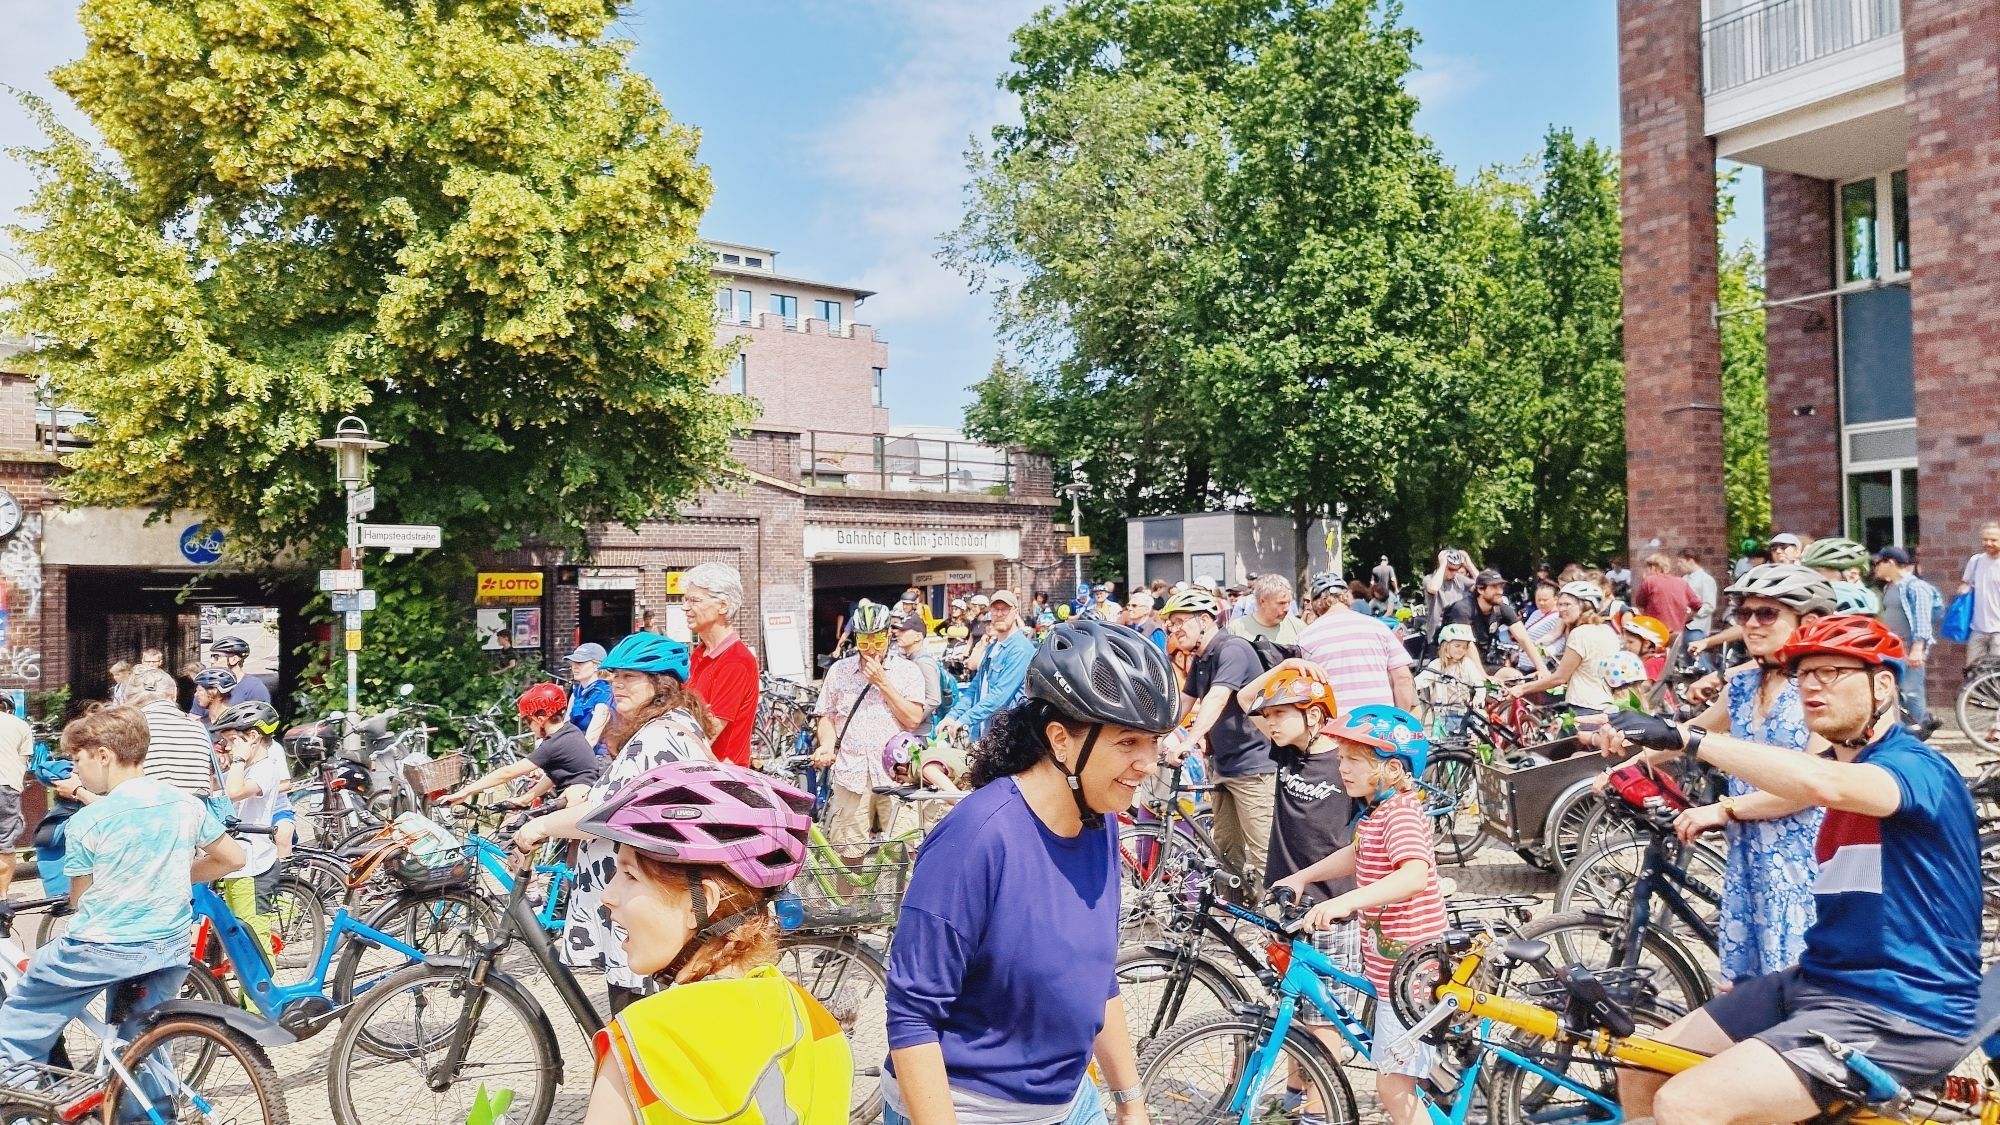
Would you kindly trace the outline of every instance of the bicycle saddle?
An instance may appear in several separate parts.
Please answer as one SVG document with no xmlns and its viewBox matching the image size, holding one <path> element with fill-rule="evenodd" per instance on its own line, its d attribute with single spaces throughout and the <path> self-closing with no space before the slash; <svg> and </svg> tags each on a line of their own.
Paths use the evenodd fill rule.
<svg viewBox="0 0 2000 1125">
<path fill-rule="evenodd" d="M 873 786 L 873 791 L 876 795 L 893 797 L 908 798 L 919 792 L 919 787 L 913 786 L 892 786 Z"/>
<path fill-rule="evenodd" d="M 1511 961 L 1527 963 L 1539 962 L 1549 955 L 1551 948 L 1547 942 L 1532 939 L 1510 938 L 1501 944 L 1499 950 L 1500 956 Z"/>
</svg>

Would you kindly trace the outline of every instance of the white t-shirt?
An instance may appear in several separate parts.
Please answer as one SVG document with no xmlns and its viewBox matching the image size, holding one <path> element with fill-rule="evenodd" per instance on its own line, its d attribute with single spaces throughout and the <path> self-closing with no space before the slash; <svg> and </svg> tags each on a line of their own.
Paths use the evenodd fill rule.
<svg viewBox="0 0 2000 1125">
<path fill-rule="evenodd" d="M 1579 657 L 1579 663 L 1567 686 L 1565 701 L 1574 706 L 1602 710 L 1612 709 L 1615 698 L 1606 676 L 1606 661 L 1622 648 L 1618 636 L 1608 625 L 1592 624 L 1575 627 L 1567 635 L 1567 652 Z"/>
<path fill-rule="evenodd" d="M 233 802 L 238 820 L 249 826 L 267 826 L 288 799 L 283 788 L 288 776 L 281 749 L 274 745 L 266 749 L 265 757 L 245 767 L 244 778 L 258 790 L 256 794 Z M 249 877 L 265 873 L 277 860 L 276 840 L 265 834 L 246 834 L 240 838 L 246 854 L 246 863 L 230 877 Z"/>
<path fill-rule="evenodd" d="M 2000 633 L 2000 561 L 1981 553 L 1969 557 L 1960 580 L 1972 586 L 1975 600 L 1971 628 L 1975 633 Z"/>
</svg>

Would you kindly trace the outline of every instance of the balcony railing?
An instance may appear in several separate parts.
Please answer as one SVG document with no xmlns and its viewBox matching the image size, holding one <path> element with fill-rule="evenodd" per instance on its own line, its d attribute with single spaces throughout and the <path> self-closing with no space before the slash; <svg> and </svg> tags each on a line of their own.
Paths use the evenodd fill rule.
<svg viewBox="0 0 2000 1125">
<path fill-rule="evenodd" d="M 1009 495 L 1014 489 L 1013 462 L 1006 451 L 974 442 L 892 435 L 848 433 L 816 430 L 800 434 L 800 482 L 809 486 L 884 491 Z"/>
<path fill-rule="evenodd" d="M 1709 94 L 1726 91 L 1901 31 L 1901 0 L 1765 0 L 1708 20 L 1703 29 L 1704 91 Z"/>
</svg>

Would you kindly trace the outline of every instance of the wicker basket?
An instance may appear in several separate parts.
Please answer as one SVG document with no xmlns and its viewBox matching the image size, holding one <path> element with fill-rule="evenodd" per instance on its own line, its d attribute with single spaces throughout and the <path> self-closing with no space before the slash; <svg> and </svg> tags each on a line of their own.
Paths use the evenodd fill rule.
<svg viewBox="0 0 2000 1125">
<path fill-rule="evenodd" d="M 404 775 L 414 789 L 427 798 L 448 792 L 458 787 L 463 781 L 469 759 L 463 752 L 455 752 L 430 761 L 404 764 Z"/>
<path fill-rule="evenodd" d="M 914 848 L 902 841 L 870 841 L 861 844 L 824 846 L 816 844 L 810 847 L 806 865 L 788 887 L 802 906 L 803 918 L 799 929 L 852 929 L 884 926 L 894 922 L 908 879 Z M 842 851 L 860 853 L 849 862 L 843 858 Z"/>
</svg>

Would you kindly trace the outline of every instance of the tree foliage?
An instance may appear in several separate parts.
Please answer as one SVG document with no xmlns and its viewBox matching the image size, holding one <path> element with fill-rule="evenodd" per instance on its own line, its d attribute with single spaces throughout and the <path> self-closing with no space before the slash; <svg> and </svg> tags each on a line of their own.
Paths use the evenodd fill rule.
<svg viewBox="0 0 2000 1125">
<path fill-rule="evenodd" d="M 1747 244 L 1720 247 L 1718 267 L 1718 304 L 1722 310 L 1743 310 L 1720 320 L 1725 491 L 1730 549 L 1746 539 L 1764 540 L 1772 532 L 1765 312 L 1758 305 L 1765 295 L 1763 266 L 1753 247 Z M 1733 171 L 1720 179 L 1719 212 L 1725 224 L 1733 211 L 1736 176 Z"/>
<path fill-rule="evenodd" d="M 40 270 L 19 289 L 15 327 L 49 341 L 42 355 L 54 395 L 92 417 L 63 486 L 77 502 L 200 510 L 253 552 L 333 542 L 342 526 L 326 453 L 311 446 L 344 413 L 360 413 L 392 447 L 374 458 L 386 518 L 443 525 L 449 549 L 468 551 L 535 538 L 576 545 L 593 522 L 640 520 L 689 495 L 722 463 L 739 406 L 707 389 L 720 368 L 696 226 L 711 191 L 691 130 L 672 121 L 647 80 L 626 66 L 628 45 L 604 37 L 615 9 L 599 0 L 472 0 L 444 5 L 383 0 L 294 0 L 281 6 L 221 0 L 85 0 L 86 53 L 52 76 L 105 137 L 101 152 L 42 113 L 49 144 L 24 155 L 40 179 L 28 226 L 13 233 Z"/>
</svg>

